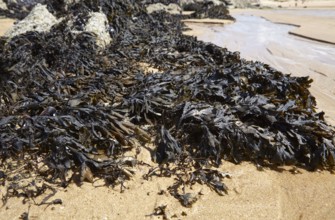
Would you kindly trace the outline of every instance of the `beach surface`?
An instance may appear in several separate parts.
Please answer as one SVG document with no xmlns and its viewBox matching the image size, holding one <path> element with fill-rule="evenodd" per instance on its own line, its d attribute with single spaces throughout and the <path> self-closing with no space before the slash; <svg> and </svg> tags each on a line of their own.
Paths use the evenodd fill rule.
<svg viewBox="0 0 335 220">
<path fill-rule="evenodd" d="M 335 44 L 335 9 L 299 9 L 294 8 L 292 9 L 278 9 L 274 10 L 264 9 L 260 10 L 252 9 L 238 9 L 230 10 L 232 15 L 247 14 L 266 18 L 266 19 L 275 23 L 285 24 L 292 25 L 296 27 L 289 32 L 290 34 L 325 43 Z"/>
<path fill-rule="evenodd" d="M 69 185 L 66 189 L 59 188 L 56 194 L 49 200 L 62 199 L 63 205 L 49 205 L 35 206 L 32 201 L 22 204 L 23 199 L 11 198 L 0 210 L 1 216 L 5 219 L 18 219 L 25 212 L 29 212 L 30 219 L 162 219 L 162 216 L 151 215 L 158 206 L 166 206 L 166 214 L 169 219 L 263 219 L 335 219 L 335 199 L 333 195 L 335 191 L 335 176 L 326 171 L 314 172 L 309 172 L 305 170 L 286 167 L 276 170 L 265 169 L 259 172 L 254 164 L 244 163 L 236 165 L 225 161 L 219 170 L 230 173 L 231 178 L 224 181 L 229 189 L 228 195 L 220 196 L 206 186 L 196 185 L 192 190 L 187 188 L 186 191 L 201 192 L 199 199 L 191 208 L 182 207 L 178 201 L 167 193 L 167 187 L 173 183 L 173 179 L 154 177 L 150 180 L 144 180 L 139 176 L 126 183 L 127 189 L 121 194 L 120 187 L 110 188 L 103 186 L 99 181 L 93 184 L 85 183 L 80 187 L 74 184 Z M 49 194 L 44 194 L 34 201 L 39 202 Z"/>
<path fill-rule="evenodd" d="M 300 168 L 284 167 L 274 170 L 269 168 L 259 169 L 254 165 L 246 162 L 236 165 L 225 161 L 219 170 L 230 174 L 231 178 L 228 178 L 224 181 L 229 189 L 228 195 L 220 196 L 206 186 L 198 185 L 186 190 L 192 192 L 201 192 L 199 199 L 191 208 L 182 207 L 178 201 L 167 193 L 167 187 L 173 183 L 173 179 L 154 177 L 148 180 L 143 180 L 142 175 L 148 172 L 147 168 L 137 167 L 137 175 L 133 177 L 134 181 L 125 182 L 126 192 L 120 193 L 120 185 L 113 188 L 104 187 L 101 181 L 97 180 L 93 183 L 85 183 L 81 186 L 72 184 L 66 188 L 59 188 L 54 196 L 47 200 L 62 199 L 62 205 L 48 205 L 36 206 L 33 201 L 29 201 L 24 204 L 22 198 L 11 198 L 0 210 L 1 219 L 18 219 L 26 211 L 31 219 L 163 219 L 163 217 L 152 215 L 157 207 L 166 205 L 166 214 L 169 219 L 305 219 L 335 219 L 335 183 L 335 175 L 327 171 L 309 172 Z M 334 109 L 335 105 L 332 101 L 331 93 L 327 95 L 330 101 L 324 100 L 324 106 L 319 104 L 324 94 L 323 90 L 318 91 L 323 94 L 318 95 L 315 87 L 312 86 L 312 92 L 317 98 L 319 107 L 324 110 L 328 107 Z M 282 53 L 290 59 L 295 59 L 295 52 L 288 53 L 286 48 L 282 48 L 278 45 L 273 45 L 270 49 L 274 55 Z M 316 64 L 315 69 L 325 74 L 335 74 L 333 69 Z M 143 150 L 140 158 L 152 165 L 149 151 Z M 5 31 L 6 24 L 10 26 L 13 20 L 0 20 L 1 31 Z M 329 78 L 322 78 L 318 85 L 330 83 Z M 202 28 L 194 30 L 193 35 L 200 35 Z M 37 203 L 43 200 L 48 194 L 36 198 Z M 0 187 L 0 197 L 6 192 Z M 272 60 L 271 54 L 267 53 L 267 60 Z M 290 71 L 294 76 L 295 72 L 290 65 Z M 325 113 L 330 114 L 331 109 Z M 237 11 L 233 13 L 245 13 Z M 251 9 L 250 13 L 254 13 Z"/>
</svg>

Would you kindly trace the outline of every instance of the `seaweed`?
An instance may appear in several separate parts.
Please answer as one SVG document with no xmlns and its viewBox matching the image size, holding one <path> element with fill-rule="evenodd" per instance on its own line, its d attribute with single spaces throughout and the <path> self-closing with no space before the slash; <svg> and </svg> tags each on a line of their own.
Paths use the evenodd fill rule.
<svg viewBox="0 0 335 220">
<path fill-rule="evenodd" d="M 167 220 L 168 218 L 166 212 L 167 205 L 163 205 L 159 206 L 155 208 L 153 213 L 149 215 L 147 215 L 148 217 L 155 216 L 162 216 L 163 220 Z"/>
<path fill-rule="evenodd" d="M 304 167 L 311 170 L 320 168 L 333 170 L 335 161 L 334 128 L 324 121 L 323 113 L 316 112 L 316 101 L 308 89 L 313 81 L 306 77 L 292 77 L 284 74 L 263 63 L 241 59 L 238 52 L 233 52 L 182 34 L 184 27 L 181 21 L 182 16 L 158 12 L 147 14 L 141 2 L 132 0 L 98 1 L 85 0 L 78 3 L 54 6 L 57 1 L 48 1 L 48 9 L 58 17 L 62 17 L 62 21 L 54 25 L 49 32 L 28 32 L 9 39 L 1 38 L 0 46 L 0 182 L 8 188 L 4 201 L 13 196 L 23 196 L 29 199 L 39 196 L 57 185 L 65 187 L 74 180 L 93 182 L 98 178 L 105 180 L 106 185 L 116 186 L 120 184 L 123 192 L 125 181 L 130 180 L 135 172 L 133 168 L 147 163 L 136 159 L 136 153 L 142 149 L 152 149 L 152 156 L 158 167 L 151 167 L 145 179 L 153 175 L 175 177 L 175 184 L 167 191 L 185 206 L 190 207 L 199 197 L 184 190 L 186 185 L 203 184 L 222 196 L 229 192 L 223 181 L 228 175 L 213 169 L 226 160 L 236 163 L 251 161 L 260 166 L 277 166 L 288 164 Z M 100 7 L 109 20 L 108 28 L 112 41 L 105 49 L 96 44 L 96 34 L 84 31 L 83 26 L 91 12 L 98 12 Z M 156 68 L 149 73 L 140 68 L 142 62 Z"/>
<path fill-rule="evenodd" d="M 208 18 L 225 19 L 234 20 L 234 18 L 233 17 L 229 15 L 229 12 L 227 8 L 228 3 L 222 2 L 221 4 L 217 5 L 215 4 L 211 1 L 197 1 L 199 2 L 194 2 L 183 5 L 183 10 L 192 12 L 194 12 L 190 14 L 190 18 Z"/>
<path fill-rule="evenodd" d="M 162 127 L 161 130 L 160 136 L 160 140 L 156 150 L 156 159 L 154 159 L 156 162 L 161 164 L 177 160 L 178 156 L 182 153 L 182 150 L 178 143 L 164 127 Z"/>
<path fill-rule="evenodd" d="M 176 180 L 174 184 L 168 188 L 170 194 L 178 200 L 182 205 L 186 207 L 191 207 L 199 199 L 202 194 L 200 190 L 197 194 L 189 192 L 186 192 L 186 186 L 192 186 L 196 184 L 205 185 L 215 192 L 221 196 L 228 194 L 228 188 L 223 182 L 223 178 L 230 178 L 230 175 L 227 173 L 220 172 L 214 169 L 205 168 L 197 163 L 192 164 L 197 168 L 188 167 L 188 169 L 182 169 L 180 164 L 173 172 L 176 176 L 175 180 Z M 187 166 L 184 162 L 183 166 Z"/>
</svg>

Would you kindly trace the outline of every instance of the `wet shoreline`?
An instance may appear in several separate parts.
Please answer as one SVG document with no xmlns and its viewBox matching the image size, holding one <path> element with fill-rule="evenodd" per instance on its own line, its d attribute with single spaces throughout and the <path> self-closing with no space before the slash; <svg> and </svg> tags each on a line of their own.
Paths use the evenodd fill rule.
<svg viewBox="0 0 335 220">
<path fill-rule="evenodd" d="M 232 16 L 245 15 L 251 15 L 255 16 L 262 17 L 274 23 L 292 25 L 297 26 L 289 32 L 290 34 L 305 38 L 312 39 L 312 40 L 326 43 L 335 44 L 335 32 L 334 28 L 335 24 L 335 10 L 329 9 L 280 9 L 268 10 L 240 9 L 231 10 Z"/>
</svg>

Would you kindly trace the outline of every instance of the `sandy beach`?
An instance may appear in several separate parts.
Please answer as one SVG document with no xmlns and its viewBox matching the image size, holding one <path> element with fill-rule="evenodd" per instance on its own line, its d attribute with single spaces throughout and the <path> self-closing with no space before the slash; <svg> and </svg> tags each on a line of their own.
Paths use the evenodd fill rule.
<svg viewBox="0 0 335 220">
<path fill-rule="evenodd" d="M 51 199 L 62 199 L 63 205 L 38 206 L 26 204 L 22 204 L 22 199 L 10 199 L 6 205 L 0 209 L 1 215 L 7 219 L 18 219 L 22 213 L 29 211 L 30 218 L 37 219 L 162 219 L 162 216 L 151 216 L 155 208 L 162 205 L 167 205 L 167 215 L 168 219 L 252 219 L 334 219 L 335 215 L 334 209 L 335 199 L 332 195 L 335 191 L 335 176 L 327 172 L 310 172 L 299 169 L 292 171 L 292 167 L 285 167 L 279 171 L 267 169 L 259 172 L 253 164 L 245 163 L 237 165 L 226 162 L 219 170 L 230 172 L 231 178 L 225 181 L 229 189 L 229 195 L 219 196 L 205 186 L 197 186 L 192 190 L 196 192 L 201 191 L 202 195 L 197 203 L 190 208 L 182 207 L 178 201 L 165 192 L 167 186 L 172 183 L 170 178 L 155 178 L 148 181 L 138 178 L 126 184 L 128 188 L 124 193 L 120 193 L 119 186 L 114 189 L 101 186 L 98 182 L 94 184 L 86 183 L 80 187 L 73 184 L 65 189 L 60 189 Z M 47 195 L 44 195 L 36 200 L 39 201 Z M 160 190 L 164 193 L 159 194 Z"/>
<path fill-rule="evenodd" d="M 64 203 L 60 205 L 51 205 L 35 206 L 33 201 L 23 204 L 21 198 L 11 198 L 0 210 L 1 219 L 19 219 L 22 213 L 29 212 L 30 219 L 162 219 L 162 216 L 151 215 L 156 207 L 163 205 L 167 206 L 166 210 L 168 219 L 319 219 L 335 219 L 335 183 L 335 175 L 327 171 L 309 172 L 303 169 L 290 167 L 285 167 L 275 170 L 266 167 L 263 171 L 258 170 L 255 165 L 247 162 L 237 165 L 225 161 L 219 170 L 228 173 L 232 176 L 224 181 L 229 189 L 228 195 L 220 196 L 205 186 L 196 186 L 188 191 L 196 192 L 202 192 L 198 202 L 190 208 L 182 207 L 178 201 L 166 192 L 168 186 L 172 184 L 172 179 L 154 177 L 150 180 L 145 180 L 141 177 L 149 170 L 139 167 L 133 181 L 126 182 L 127 188 L 124 193 L 120 193 L 120 187 L 110 188 L 103 186 L 99 180 L 93 183 L 85 183 L 81 186 L 72 184 L 65 189 L 59 188 L 57 192 L 50 200 L 61 199 Z M 331 29 L 335 19 L 325 18 L 319 18 L 308 15 L 297 18 L 292 15 L 283 16 L 280 12 L 273 13 L 269 10 L 233 10 L 231 15 L 247 14 L 262 17 L 274 22 L 287 23 L 297 26 L 294 32 L 322 40 L 335 41 L 335 28 Z M 335 82 L 335 62 L 333 66 L 311 61 L 312 71 L 308 72 L 314 80 L 311 90 L 317 101 L 318 107 L 328 115 L 327 121 L 335 125 L 335 91 L 332 86 Z M 273 43 L 268 48 L 274 56 L 279 54 L 290 59 L 295 59 L 298 55 Z M 288 68 L 292 75 L 301 76 L 306 73 L 298 66 L 283 66 L 279 63 L 277 67 Z M 0 31 L 1 35 L 13 24 L 13 20 L 7 19 L 0 19 Z M 142 151 L 141 156 L 148 164 L 152 164 L 149 151 Z M 187 34 L 201 36 L 201 28 L 197 28 Z M 42 200 L 48 195 L 43 195 L 37 198 L 36 203 Z M 314 35 L 316 24 L 319 28 L 318 35 Z M 0 199 L 4 192 L 0 187 Z M 271 56 L 267 55 L 267 59 L 271 61 Z M 329 26 L 321 27 L 324 23 Z"/>
</svg>

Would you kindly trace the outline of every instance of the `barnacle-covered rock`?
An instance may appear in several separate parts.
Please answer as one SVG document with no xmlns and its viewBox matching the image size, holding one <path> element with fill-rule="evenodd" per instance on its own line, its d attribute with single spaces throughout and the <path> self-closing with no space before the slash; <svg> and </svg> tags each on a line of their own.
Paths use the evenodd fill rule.
<svg viewBox="0 0 335 220">
<path fill-rule="evenodd" d="M 0 8 L 6 10 L 8 9 L 6 3 L 2 0 L 0 0 Z"/>
<path fill-rule="evenodd" d="M 154 12 L 160 11 L 164 11 L 170 14 L 179 14 L 183 11 L 182 10 L 179 5 L 175 4 L 163 5 L 165 4 L 159 3 L 155 3 L 157 4 L 152 4 L 148 5 L 146 9 L 149 14 L 153 13 Z"/>
<path fill-rule="evenodd" d="M 7 37 L 12 38 L 18 35 L 31 31 L 42 32 L 46 32 L 50 31 L 51 27 L 56 24 L 60 22 L 60 20 L 59 20 L 49 12 L 46 5 L 37 4 L 32 10 L 27 17 L 13 26 L 5 35 Z"/>
<path fill-rule="evenodd" d="M 103 48 L 110 44 L 111 42 L 111 38 L 109 32 L 109 27 L 107 18 L 105 14 L 98 12 L 93 12 L 89 14 L 89 18 L 85 26 L 84 30 L 88 32 L 93 33 L 96 35 L 96 44 L 102 48 Z"/>
</svg>

